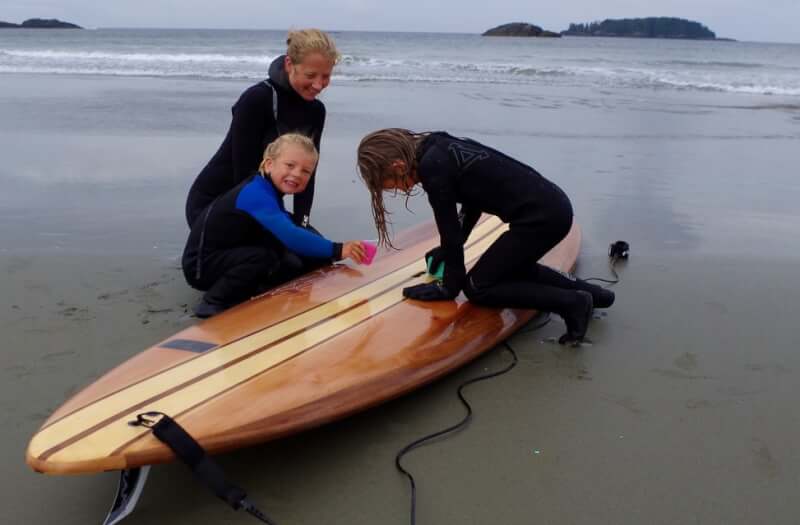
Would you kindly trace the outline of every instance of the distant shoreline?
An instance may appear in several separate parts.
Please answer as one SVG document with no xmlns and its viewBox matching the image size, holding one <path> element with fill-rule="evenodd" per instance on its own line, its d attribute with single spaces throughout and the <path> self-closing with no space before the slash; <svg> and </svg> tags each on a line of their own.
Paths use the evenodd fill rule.
<svg viewBox="0 0 800 525">
<path fill-rule="evenodd" d="M 625 38 L 647 40 L 657 40 L 661 39 L 666 40 L 708 41 L 727 42 L 739 42 L 739 40 L 728 38 L 698 38 L 674 36 L 657 36 L 625 35 L 603 34 L 599 35 L 581 34 L 568 34 L 564 33 L 562 37 L 591 38 Z M 782 43 L 793 44 L 792 42 L 765 42 L 768 43 Z"/>
<path fill-rule="evenodd" d="M 642 18 L 608 19 L 587 23 L 571 23 L 567 29 L 559 32 L 547 31 L 536 25 L 524 22 L 513 22 L 494 27 L 484 32 L 481 36 L 528 37 L 557 37 L 566 36 L 599 37 L 658 38 L 689 40 L 718 40 L 729 41 L 733 39 L 718 39 L 715 33 L 706 26 L 698 22 L 676 17 L 646 17 Z"/>
<path fill-rule="evenodd" d="M 134 31 L 154 31 L 158 30 L 171 31 L 236 31 L 259 32 L 287 32 L 288 28 L 260 27 L 178 27 L 155 26 L 93 26 L 89 27 L 81 27 L 82 31 L 111 31 L 115 30 Z M 330 34 L 342 33 L 407 34 L 411 35 L 418 34 L 444 34 L 481 36 L 482 30 L 442 30 L 438 31 L 426 30 L 350 29 L 326 29 Z M 723 38 L 713 40 L 720 42 L 731 42 L 755 44 L 793 45 L 800 45 L 800 40 L 772 39 L 768 37 L 754 38 Z M 24 29 L 17 23 L 7 29 Z M 649 40 L 658 40 L 658 38 L 645 38 Z M 565 39 L 573 35 L 564 35 Z M 606 38 L 626 38 L 624 37 L 610 37 Z"/>
<path fill-rule="evenodd" d="M 645 17 L 639 18 L 607 19 L 597 22 L 570 24 L 567 30 L 561 32 L 562 35 L 579 36 L 592 36 L 681 39 L 692 40 L 717 40 L 716 34 L 702 23 L 682 18 L 672 17 Z"/>
<path fill-rule="evenodd" d="M 82 27 L 72 23 L 61 21 L 57 19 L 49 19 L 34 18 L 23 21 L 21 24 L 16 24 L 4 21 L 0 21 L 0 29 L 83 29 Z"/>
</svg>

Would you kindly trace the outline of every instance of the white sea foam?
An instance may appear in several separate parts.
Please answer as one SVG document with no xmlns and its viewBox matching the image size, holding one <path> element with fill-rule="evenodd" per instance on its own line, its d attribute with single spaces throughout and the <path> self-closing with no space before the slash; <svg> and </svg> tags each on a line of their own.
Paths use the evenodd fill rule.
<svg viewBox="0 0 800 525">
<path fill-rule="evenodd" d="M 61 75 L 80 75 L 138 77 L 163 77 L 186 78 L 231 79 L 262 78 L 258 76 L 247 75 L 239 72 L 215 72 L 199 71 L 167 72 L 158 69 L 136 68 L 106 68 L 100 69 L 88 67 L 73 67 L 35 66 L 8 66 L 0 65 L 0 73 L 44 74 Z"/>
<path fill-rule="evenodd" d="M 0 56 L 56 61 L 65 63 L 91 61 L 97 62 L 110 61 L 124 62 L 155 63 L 165 62 L 172 63 L 244 63 L 269 64 L 276 56 L 252 55 L 229 55 L 214 53 L 132 53 L 89 51 L 33 50 L 0 50 Z"/>
<path fill-rule="evenodd" d="M 640 43 L 628 46 L 621 40 L 614 41 L 612 47 L 593 44 L 592 40 L 566 40 L 546 44 L 518 41 L 488 41 L 467 35 L 434 35 L 354 34 L 338 34 L 341 49 L 346 50 L 334 72 L 334 79 L 342 82 L 455 83 L 542 84 L 546 85 L 638 89 L 668 89 L 792 96 L 800 96 L 800 61 L 797 46 L 746 45 L 709 47 L 708 43 L 683 43 L 677 46 L 641 48 Z M 29 73 L 59 75 L 139 76 L 222 79 L 259 79 L 264 77 L 278 47 L 277 42 L 267 43 L 274 52 L 264 52 L 259 42 L 252 42 L 250 33 L 226 32 L 212 34 L 174 31 L 128 31 L 115 33 L 108 30 L 103 38 L 77 35 L 77 40 L 58 41 L 48 47 L 37 41 L 4 42 L 0 47 L 0 73 Z"/>
</svg>

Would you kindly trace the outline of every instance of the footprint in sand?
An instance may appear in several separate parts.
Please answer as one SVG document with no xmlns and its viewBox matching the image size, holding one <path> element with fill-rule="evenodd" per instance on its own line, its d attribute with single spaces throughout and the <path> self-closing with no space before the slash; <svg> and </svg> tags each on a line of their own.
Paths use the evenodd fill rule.
<svg viewBox="0 0 800 525">
<path fill-rule="evenodd" d="M 104 293 L 97 296 L 97 300 L 107 300 L 116 298 L 122 296 L 127 295 L 130 291 L 127 289 L 117 291 Z"/>
<path fill-rule="evenodd" d="M 607 402 L 611 403 L 626 410 L 632 414 L 638 416 L 642 416 L 646 414 L 646 411 L 641 408 L 638 401 L 632 397 L 628 396 L 621 398 L 614 398 L 603 395 L 598 396 Z"/>
<path fill-rule="evenodd" d="M 780 466 L 772 454 L 766 443 L 756 437 L 753 441 L 753 446 L 752 450 L 756 467 L 763 474 L 769 478 L 775 478 L 779 474 Z"/>
<path fill-rule="evenodd" d="M 48 354 L 43 355 L 41 359 L 44 361 L 50 361 L 69 356 L 77 354 L 75 350 L 66 350 L 64 351 L 53 352 Z"/>
<path fill-rule="evenodd" d="M 755 372 L 770 372 L 781 375 L 790 373 L 791 369 L 781 364 L 768 364 L 750 363 L 744 366 L 747 370 Z"/>
<path fill-rule="evenodd" d="M 695 354 L 688 352 L 684 352 L 673 361 L 674 366 L 679 370 L 671 369 L 652 369 L 651 372 L 670 378 L 681 379 L 690 379 L 688 380 L 700 379 L 704 380 L 713 379 L 713 377 L 705 375 L 693 373 L 698 367 L 698 360 Z"/>
<path fill-rule="evenodd" d="M 9 262 L 6 266 L 6 272 L 11 275 L 28 268 L 32 265 L 33 258 L 27 257 L 12 257 Z"/>
<path fill-rule="evenodd" d="M 95 318 L 90 315 L 88 307 L 69 306 L 57 312 L 62 316 L 71 320 L 78 321 L 88 321 Z M 63 302 L 58 305 L 63 305 Z"/>
<path fill-rule="evenodd" d="M 674 361 L 675 366 L 687 372 L 697 369 L 697 359 L 695 355 L 689 352 L 685 352 L 678 357 Z"/>
</svg>

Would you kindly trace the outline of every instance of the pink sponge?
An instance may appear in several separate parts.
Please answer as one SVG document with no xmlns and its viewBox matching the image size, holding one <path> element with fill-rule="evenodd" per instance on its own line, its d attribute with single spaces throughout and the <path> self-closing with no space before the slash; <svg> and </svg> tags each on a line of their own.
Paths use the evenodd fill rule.
<svg viewBox="0 0 800 525">
<path fill-rule="evenodd" d="M 363 261 L 362 260 L 363 264 L 370 265 L 375 257 L 377 250 L 377 248 L 375 244 L 369 241 L 361 241 L 362 245 L 365 249 L 366 255 Z"/>
</svg>

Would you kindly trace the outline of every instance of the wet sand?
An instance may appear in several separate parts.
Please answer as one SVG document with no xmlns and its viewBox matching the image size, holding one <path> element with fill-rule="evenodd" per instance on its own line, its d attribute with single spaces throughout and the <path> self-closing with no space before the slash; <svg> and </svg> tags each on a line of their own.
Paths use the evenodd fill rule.
<svg viewBox="0 0 800 525">
<path fill-rule="evenodd" d="M 613 239 L 629 240 L 633 256 L 620 270 L 617 304 L 589 328 L 594 345 L 569 349 L 545 341 L 564 330 L 558 317 L 541 330 L 518 334 L 509 341 L 520 361 L 510 373 L 466 389 L 476 415 L 466 431 L 408 454 L 404 463 L 418 479 L 418 523 L 588 524 L 593 523 L 796 523 L 799 508 L 794 498 L 800 475 L 799 362 L 794 314 L 800 297 L 797 199 L 800 191 L 791 171 L 800 136 L 797 108 L 761 109 L 763 100 L 674 95 L 634 101 L 617 94 L 600 103 L 600 93 L 543 93 L 540 104 L 508 87 L 513 109 L 491 100 L 475 105 L 475 114 L 487 116 L 479 126 L 459 113 L 459 104 L 479 97 L 478 91 L 427 95 L 423 86 L 397 90 L 385 85 L 332 87 L 322 161 L 328 165 L 314 213 L 336 235 L 368 236 L 370 218 L 352 167 L 354 147 L 363 132 L 389 124 L 427 129 L 452 120 L 452 131 L 502 145 L 563 185 L 572 197 L 586 236 L 577 274 L 608 277 L 605 249 Z M 47 127 L 34 114 L 23 120 L 13 97 L 38 85 L 36 77 L 8 76 L 0 98 L 0 109 L 20 124 L 0 123 L 0 135 L 9 147 L 0 178 L 14 192 L 0 196 L 0 265 L 2 350 L 2 462 L 6 467 L 0 516 L 5 523 L 101 523 L 116 489 L 116 473 L 58 478 L 35 474 L 23 463 L 26 443 L 45 418 L 72 393 L 138 351 L 194 322 L 186 310 L 200 295 L 185 284 L 176 263 L 184 240 L 183 193 L 227 127 L 227 108 L 241 85 L 209 82 L 202 86 L 155 80 L 64 80 L 62 100 L 117 100 L 107 93 L 128 92 L 144 98 L 134 125 L 112 119 L 109 110 L 95 109 L 67 134 L 73 111 L 54 116 Z M 463 412 L 454 390 L 464 380 L 507 364 L 510 356 L 500 347 L 447 378 L 379 408 L 297 436 L 218 457 L 227 471 L 277 523 L 409 523 L 409 488 L 394 466 L 394 453 L 412 440 L 456 422 Z M 181 464 L 155 467 L 136 513 L 125 523 L 248 523 L 253 519 L 229 509 L 196 483 Z M 171 109 L 194 120 L 158 121 L 153 102 L 180 88 L 210 94 Z M 416 216 L 397 210 L 399 226 L 427 218 L 423 198 L 412 203 Z M 29 94 L 25 111 L 57 105 L 50 93 Z M 35 144 L 50 144 L 52 156 L 35 155 Z"/>
<path fill-rule="evenodd" d="M 466 431 L 407 455 L 404 463 L 418 479 L 419 523 L 598 523 L 755 523 L 793 523 L 796 517 L 795 489 L 800 469 L 796 436 L 800 431 L 796 407 L 800 366 L 791 305 L 800 300 L 795 264 L 635 255 L 622 272 L 618 304 L 591 327 L 592 346 L 573 350 L 544 341 L 564 329 L 557 317 L 544 329 L 511 338 L 520 363 L 507 375 L 467 388 L 476 415 Z M 15 523 L 88 523 L 101 521 L 115 489 L 116 474 L 58 477 L 32 474 L 23 463 L 24 444 L 45 417 L 70 394 L 131 354 L 193 322 L 183 311 L 196 294 L 187 290 L 174 269 L 143 260 L 96 258 L 90 265 L 80 258 L 46 261 L 2 258 L 2 271 L 14 278 L 1 319 L 6 349 L 2 375 L 6 479 L 4 513 Z M 409 441 L 455 422 L 463 413 L 454 391 L 463 380 L 507 364 L 508 352 L 498 348 L 447 379 L 382 407 L 306 434 L 222 456 L 220 461 L 278 523 L 407 523 L 409 487 L 393 467 L 394 454 Z M 234 514 L 196 483 L 181 465 L 156 467 L 132 523 L 247 523 L 246 516 Z M 602 258 L 582 262 L 581 274 L 604 275 Z"/>
</svg>

